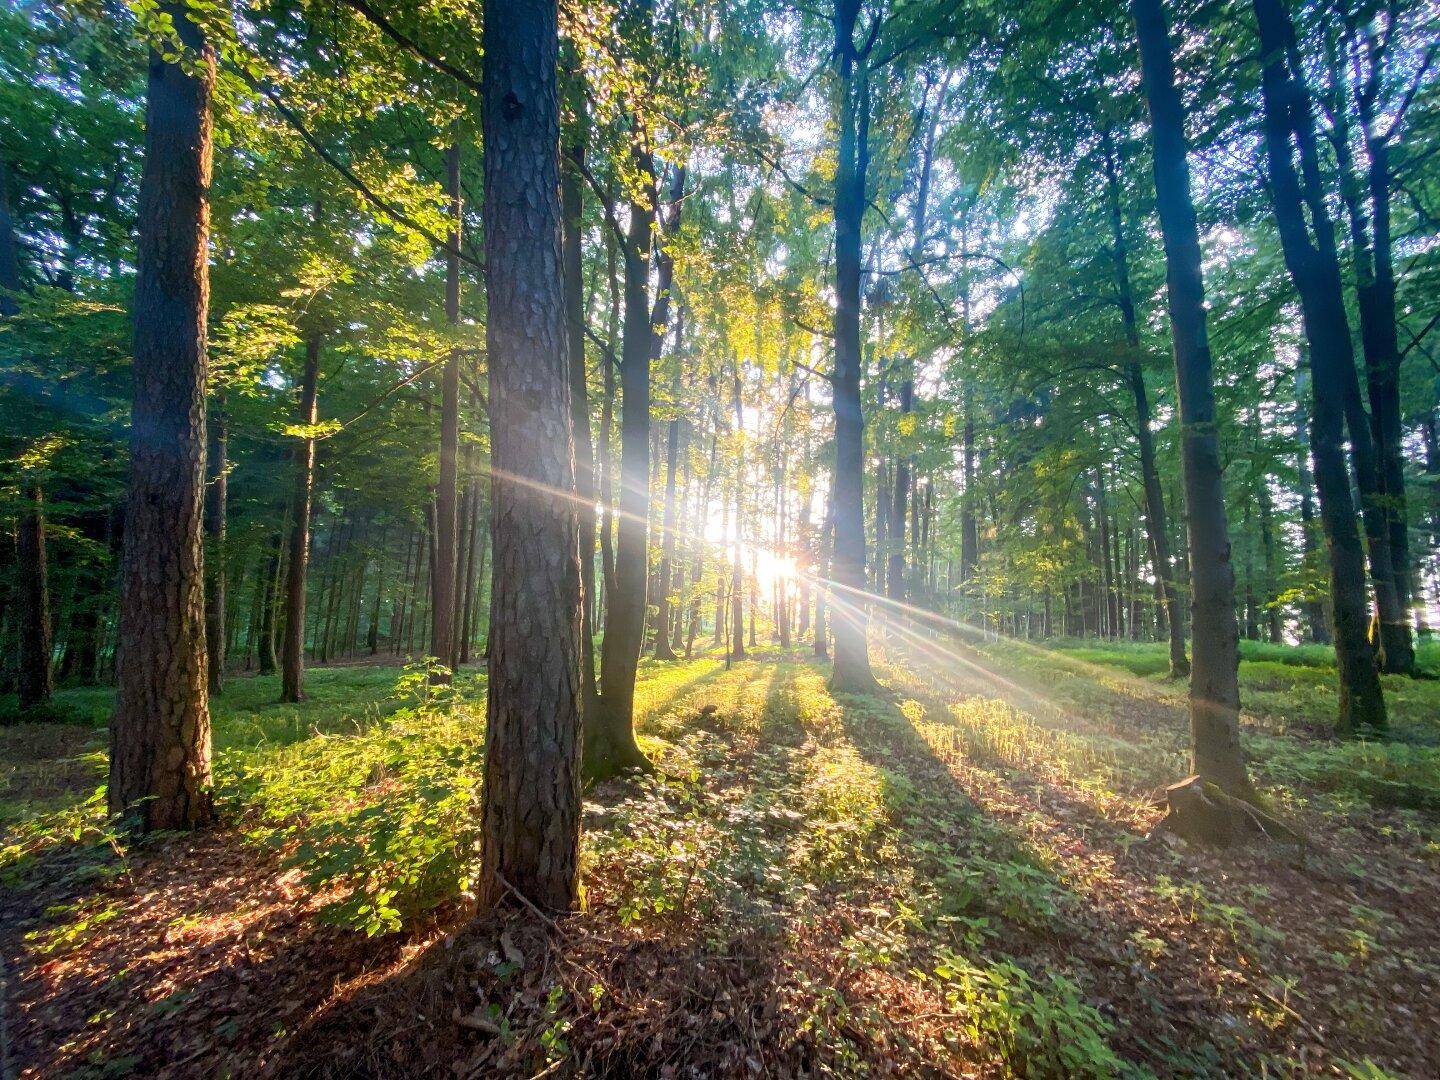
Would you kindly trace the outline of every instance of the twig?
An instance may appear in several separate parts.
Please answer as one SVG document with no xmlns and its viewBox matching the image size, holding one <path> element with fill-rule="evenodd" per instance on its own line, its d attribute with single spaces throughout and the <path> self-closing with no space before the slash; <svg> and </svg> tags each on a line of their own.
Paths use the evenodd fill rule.
<svg viewBox="0 0 1440 1080">
<path fill-rule="evenodd" d="M 496 879 L 527 908 L 551 928 L 555 933 L 563 938 L 567 936 L 554 919 L 548 915 L 506 879 L 504 875 L 498 870 L 493 871 Z"/>
</svg>

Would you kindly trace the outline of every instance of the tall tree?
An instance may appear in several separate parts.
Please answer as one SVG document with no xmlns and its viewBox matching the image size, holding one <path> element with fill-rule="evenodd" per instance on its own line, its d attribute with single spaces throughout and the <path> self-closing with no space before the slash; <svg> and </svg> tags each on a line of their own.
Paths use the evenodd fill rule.
<svg viewBox="0 0 1440 1080">
<path fill-rule="evenodd" d="M 835 450 L 832 499 L 833 526 L 832 571 L 842 595 L 833 595 L 834 657 L 831 680 L 832 689 L 866 694 L 878 688 L 869 663 L 866 610 L 862 595 L 865 589 L 864 474 L 864 422 L 861 399 L 861 348 L 860 317 L 862 221 L 866 205 L 866 177 L 869 159 L 870 88 L 869 44 L 858 49 L 855 40 L 860 0 L 836 0 L 833 16 L 837 80 L 835 109 L 838 123 L 838 158 L 834 181 L 835 267 L 836 297 L 834 319 L 835 353 L 832 393 L 835 421 Z"/>
<path fill-rule="evenodd" d="M 292 703 L 303 700 L 307 587 L 316 450 L 315 426 L 318 420 L 318 386 L 320 370 L 321 336 L 318 329 L 311 328 L 304 341 L 305 356 L 299 392 L 297 420 L 301 430 L 293 454 L 293 486 L 290 511 L 291 527 L 286 571 L 284 621 L 281 655 L 282 701 Z"/>
<path fill-rule="evenodd" d="M 459 558 L 458 530 L 459 380 L 459 349 L 452 346 L 445 360 L 441 382 L 441 399 L 439 465 L 435 507 L 435 559 L 432 572 L 433 587 L 431 653 L 447 669 L 455 664 L 454 634 Z M 453 141 L 446 154 L 447 191 L 452 225 L 446 251 L 445 306 L 447 324 L 458 327 L 460 311 L 460 241 L 461 233 L 460 146 Z M 435 676 L 438 681 L 448 681 L 449 675 L 438 671 Z"/>
<path fill-rule="evenodd" d="M 19 580 L 19 647 L 18 695 L 21 711 L 36 709 L 49 704 L 53 688 L 52 667 L 52 635 L 45 528 L 44 495 L 40 483 L 32 481 L 25 484 L 23 509 L 18 522 L 16 543 Z"/>
<path fill-rule="evenodd" d="M 1193 770 L 1232 795 L 1247 797 L 1251 791 L 1239 737 L 1238 634 L 1234 609 L 1234 579 L 1220 459 L 1198 226 L 1191 194 L 1183 105 L 1176 84 L 1169 30 L 1161 0 L 1131 0 L 1142 64 L 1144 90 L 1151 118 L 1156 205 L 1162 231 L 1181 429 L 1182 468 L 1190 538 L 1192 591 L 1193 659 L 1189 695 Z"/>
<path fill-rule="evenodd" d="M 139 250 L 134 303 L 134 401 L 132 410 L 130 489 L 125 528 L 116 704 L 110 727 L 109 811 L 140 831 L 204 825 L 213 818 L 205 629 L 202 518 L 205 482 L 209 199 L 212 157 L 212 101 L 216 72 L 214 51 L 182 4 L 164 5 L 185 55 L 183 63 L 152 50 L 148 76 L 145 151 L 138 215 Z"/>
<path fill-rule="evenodd" d="M 533 903 L 556 910 L 572 907 L 578 896 L 581 726 L 580 622 L 581 591 L 574 481 L 559 185 L 558 16 L 556 0 L 516 0 L 486 5 L 483 106 L 487 336 L 491 414 L 493 563 L 486 743 L 482 805 L 482 863 L 479 890 L 482 903 L 494 904 L 512 887 Z"/>
<path fill-rule="evenodd" d="M 1308 95 L 1291 63 L 1293 30 L 1289 15 L 1279 0 L 1253 0 L 1261 44 L 1264 129 L 1270 194 L 1285 261 L 1300 301 L 1312 377 L 1311 446 L 1330 567 L 1333 631 L 1340 681 L 1338 731 L 1385 727 L 1386 711 L 1367 625 L 1365 554 L 1356 525 L 1344 447 L 1347 425 L 1359 484 L 1381 629 L 1405 618 L 1398 608 L 1383 511 L 1379 504 L 1371 432 L 1363 413 L 1332 223 L 1321 192 L 1312 113 Z"/>
</svg>

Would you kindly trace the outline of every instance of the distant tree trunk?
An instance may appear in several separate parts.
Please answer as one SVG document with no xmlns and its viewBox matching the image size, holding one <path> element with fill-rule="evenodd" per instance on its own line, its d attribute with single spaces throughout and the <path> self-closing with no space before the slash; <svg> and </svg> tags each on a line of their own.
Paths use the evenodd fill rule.
<svg viewBox="0 0 1440 1080">
<path fill-rule="evenodd" d="M 1297 467 L 1297 486 L 1299 490 L 1303 557 L 1306 568 L 1312 567 L 1320 557 L 1315 538 L 1314 484 L 1310 466 L 1308 383 L 1308 365 L 1303 359 L 1295 374 L 1297 406 L 1296 429 L 1298 442 Z M 1315 598 L 1304 601 L 1308 641 L 1324 645 L 1332 644 L 1329 626 L 1330 619 L 1323 599 Z"/>
<path fill-rule="evenodd" d="M 830 586 L 827 580 L 830 572 L 831 560 L 831 539 L 833 535 L 833 509 L 827 504 L 818 546 L 818 564 L 820 587 L 816 589 L 813 631 L 813 652 L 817 658 L 825 658 L 829 655 L 826 599 Z"/>
<path fill-rule="evenodd" d="M 559 171 L 558 20 L 556 0 L 514 0 L 486 6 L 483 106 L 487 335 L 494 476 L 491 501 L 494 556 L 482 818 L 482 862 L 478 891 L 482 906 L 493 906 L 511 889 L 543 908 L 568 910 L 578 899 L 582 693 L 580 665 L 581 591 L 576 506 L 563 493 L 574 492 L 570 399 L 570 359 L 567 351 Z"/>
<path fill-rule="evenodd" d="M 260 605 L 259 638 L 257 645 L 257 660 L 259 673 L 263 675 L 272 674 L 276 667 L 275 647 L 277 596 L 281 579 L 283 544 L 282 532 L 276 531 L 270 539 L 270 553 L 256 588 L 261 591 L 257 601 Z"/>
<path fill-rule="evenodd" d="M 852 0 L 836 0 L 834 18 L 839 86 L 837 93 L 838 149 L 834 202 L 836 282 L 835 355 L 832 394 L 835 419 L 835 453 L 832 500 L 834 518 L 833 575 L 842 595 L 832 594 L 841 616 L 834 623 L 835 650 L 830 685 L 839 692 L 868 693 L 878 689 L 868 657 L 863 494 L 864 480 L 864 422 L 860 390 L 862 359 L 860 329 L 862 220 L 865 208 L 870 101 L 868 59 L 857 54 L 853 37 L 860 5 Z"/>
<path fill-rule="evenodd" d="M 1189 700 L 1194 771 L 1236 797 L 1249 797 L 1252 791 L 1239 738 L 1238 639 L 1234 610 L 1234 575 L 1231 563 L 1206 319 L 1198 226 L 1191 196 L 1182 102 L 1176 84 L 1168 27 L 1161 0 L 1132 0 L 1154 147 L 1154 179 L 1166 261 L 1168 302 L 1174 349 L 1181 430 L 1182 468 L 1189 525 L 1193 591 L 1193 658 Z"/>
<path fill-rule="evenodd" d="M 45 529 L 44 498 L 40 484 L 31 482 L 25 485 L 25 504 L 18 523 L 17 533 L 19 663 L 18 683 L 19 707 L 23 711 L 48 705 L 52 692 L 52 636 Z"/>
<path fill-rule="evenodd" d="M 205 629 L 202 527 L 206 452 L 205 413 L 209 200 L 212 151 L 211 102 L 215 80 L 215 54 L 181 4 L 164 6 L 190 56 L 185 67 L 152 53 L 149 60 L 145 153 L 138 208 L 138 258 L 135 284 L 130 489 L 124 532 L 124 563 L 116 704 L 110 727 L 109 811 L 137 831 L 202 826 L 213 819 Z"/>
<path fill-rule="evenodd" d="M 732 357 L 734 368 L 732 375 L 732 401 L 736 437 L 734 493 L 735 539 L 731 562 L 731 572 L 729 592 L 730 608 L 730 638 L 727 661 L 744 659 L 746 655 L 744 632 L 743 543 L 744 536 L 742 503 L 745 467 L 742 386 L 738 361 Z"/>
<path fill-rule="evenodd" d="M 435 548 L 432 569 L 431 641 L 429 653 L 448 669 L 453 660 L 453 641 L 458 557 L 457 524 L 459 425 L 459 357 L 457 349 L 452 348 L 444 364 L 442 378 L 439 461 L 435 514 Z M 460 152 L 458 143 L 452 143 L 446 154 L 449 212 L 452 224 L 447 238 L 445 307 L 447 323 L 453 328 L 459 324 L 460 288 L 459 238 L 461 229 Z M 436 682 L 449 682 L 448 674 L 436 672 Z"/>
<path fill-rule="evenodd" d="M 227 507 L 228 469 L 227 451 L 228 427 L 224 398 L 221 394 L 216 400 L 214 412 L 209 424 L 209 449 L 207 457 L 208 480 L 205 499 L 204 526 L 208 544 L 206 564 L 206 622 L 209 694 L 222 693 L 226 654 L 225 626 L 226 622 L 226 576 L 227 560 L 225 550 Z"/>
<path fill-rule="evenodd" d="M 310 523 L 315 465 L 316 443 L 311 433 L 302 436 L 295 449 L 291 523 L 285 596 L 285 615 L 281 654 L 282 684 L 281 701 L 291 703 L 303 700 L 307 576 L 310 541 Z M 312 428 L 318 421 L 317 401 L 321 336 L 313 330 L 306 335 L 305 344 L 306 356 L 299 397 L 298 420 L 301 425 Z"/>
<path fill-rule="evenodd" d="M 671 643 L 671 613 L 672 567 L 675 549 L 676 487 L 680 432 L 680 420 L 678 416 L 668 420 L 666 438 L 665 491 L 662 515 L 661 559 L 658 578 L 660 586 L 657 602 L 656 632 L 654 648 L 654 658 L 661 660 L 673 660 L 677 658 Z M 678 399 L 680 388 L 679 366 L 680 343 L 683 330 L 683 312 L 677 314 L 676 375 L 673 389 Z"/>
<path fill-rule="evenodd" d="M 582 582 L 581 678 L 585 716 L 593 716 L 599 700 L 594 651 L 596 517 L 595 512 L 596 484 L 586 372 L 585 333 L 586 325 L 582 249 L 584 205 L 583 170 L 588 136 L 588 114 L 583 69 L 573 46 L 566 46 L 566 98 L 573 119 L 563 151 L 570 166 L 562 170 L 561 202 L 563 222 L 564 270 L 572 425 L 574 436 L 576 492 L 581 501 L 579 505 L 580 562 Z"/>
<path fill-rule="evenodd" d="M 1170 676 L 1176 678 L 1188 676 L 1191 668 L 1186 653 L 1185 626 L 1180 613 L 1167 529 L 1167 519 L 1157 463 L 1149 398 L 1140 359 L 1140 339 L 1137 312 L 1130 272 L 1128 248 L 1121 201 L 1120 164 L 1111 129 L 1107 125 L 1102 132 L 1111 222 L 1111 251 L 1116 267 L 1117 294 L 1128 348 L 1125 365 L 1125 374 L 1135 408 L 1137 443 L 1141 466 L 1146 526 L 1169 634 Z"/>
<path fill-rule="evenodd" d="M 910 462 L 907 456 L 901 455 L 896 459 L 889 557 L 887 575 L 887 598 L 900 603 L 906 599 L 905 565 L 906 535 L 905 522 L 910 495 Z M 913 381 L 907 378 L 901 384 L 899 394 L 900 413 L 902 417 L 909 415 L 913 408 Z M 898 607 L 892 614 L 892 618 L 900 619 Z"/>
<path fill-rule="evenodd" d="M 1312 447 L 1331 572 L 1333 630 L 1340 678 L 1338 732 L 1386 726 L 1386 710 L 1366 623 L 1365 555 L 1356 526 L 1344 449 L 1344 429 L 1348 421 L 1371 546 L 1372 573 L 1382 625 L 1396 619 L 1396 599 L 1383 522 L 1383 514 L 1367 495 L 1375 491 L 1369 427 L 1352 411 L 1361 405 L 1332 225 L 1318 189 L 1318 168 L 1309 99 L 1285 60 L 1293 31 L 1288 13 L 1278 0 L 1254 0 L 1263 56 L 1262 85 L 1270 194 L 1285 260 L 1300 300 L 1313 378 Z M 1291 157 L 1297 147 L 1310 189 L 1308 201 Z"/>
<path fill-rule="evenodd" d="M 978 561 L 978 526 L 974 506 L 976 477 L 975 458 L 974 423 L 968 395 L 964 407 L 965 416 L 962 439 L 962 448 L 964 487 L 961 512 L 961 553 L 960 582 L 968 582 L 974 574 Z"/>
<path fill-rule="evenodd" d="M 610 299 L 605 356 L 602 360 L 603 392 L 597 453 L 601 508 L 600 536 L 602 583 L 606 609 L 614 592 L 615 557 L 614 548 L 613 478 L 614 466 L 612 447 L 613 416 L 616 390 L 614 357 L 619 336 L 620 291 L 617 278 L 616 243 L 608 230 L 605 235 Z"/>
</svg>

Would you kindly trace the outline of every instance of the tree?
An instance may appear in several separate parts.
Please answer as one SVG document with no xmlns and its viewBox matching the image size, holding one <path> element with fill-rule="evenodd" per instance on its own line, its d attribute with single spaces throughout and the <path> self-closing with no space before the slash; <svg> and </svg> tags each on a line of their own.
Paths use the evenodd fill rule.
<svg viewBox="0 0 1440 1080">
<path fill-rule="evenodd" d="M 831 563 L 834 577 L 844 595 L 832 594 L 834 650 L 831 687 L 843 692 L 866 693 L 879 688 L 870 667 L 866 637 L 865 589 L 864 474 L 864 421 L 860 392 L 862 358 L 860 328 L 861 229 L 866 203 L 866 176 L 869 160 L 870 89 L 869 46 L 859 51 L 854 40 L 860 4 L 854 0 L 837 0 L 834 11 L 835 59 L 838 83 L 835 93 L 838 128 L 838 160 L 834 184 L 835 265 L 836 303 L 834 316 L 835 358 L 832 388 L 835 419 L 835 452 L 832 496 L 833 532 Z"/>
<path fill-rule="evenodd" d="M 1265 142 L 1271 199 L 1286 263 L 1300 301 L 1312 375 L 1311 445 L 1331 575 L 1333 633 L 1340 678 L 1338 730 L 1347 733 L 1359 728 L 1384 728 L 1387 717 L 1373 649 L 1367 633 L 1364 550 L 1357 529 L 1344 448 L 1347 425 L 1360 489 L 1380 624 L 1404 622 L 1395 589 L 1382 508 L 1374 501 L 1379 491 L 1370 428 L 1363 415 L 1332 224 L 1321 193 L 1310 103 L 1299 76 L 1289 65 L 1294 32 L 1280 0 L 1253 0 L 1261 44 Z M 1305 179 L 1304 189 L 1293 161 L 1297 152 Z"/>
<path fill-rule="evenodd" d="M 493 569 L 485 768 L 482 801 L 482 864 L 479 891 L 482 903 L 493 904 L 511 887 L 534 903 L 557 910 L 572 907 L 578 895 L 581 724 L 580 627 L 581 590 L 574 483 L 559 184 L 558 15 L 556 0 L 520 0 L 485 6 L 484 106 L 487 337 L 491 412 Z"/>
<path fill-rule="evenodd" d="M 206 443 L 205 425 L 207 268 L 215 58 L 212 48 L 182 5 L 167 6 L 185 58 L 181 64 L 152 51 L 149 64 L 144 169 L 140 187 L 138 268 L 135 287 L 134 402 L 131 423 L 130 493 L 126 515 L 116 705 L 110 726 L 109 810 L 140 831 L 199 826 L 213 820 L 205 631 L 202 529 Z"/>
<path fill-rule="evenodd" d="M 1167 296 L 1174 350 L 1181 427 L 1182 465 L 1191 554 L 1193 657 L 1189 695 L 1193 768 L 1200 776 L 1239 798 L 1252 794 L 1239 739 L 1238 634 L 1234 610 L 1234 582 L 1218 440 L 1198 226 L 1191 196 L 1183 106 L 1176 84 L 1169 29 L 1160 0 L 1132 0 L 1154 151 L 1154 178 L 1167 267 Z"/>
</svg>

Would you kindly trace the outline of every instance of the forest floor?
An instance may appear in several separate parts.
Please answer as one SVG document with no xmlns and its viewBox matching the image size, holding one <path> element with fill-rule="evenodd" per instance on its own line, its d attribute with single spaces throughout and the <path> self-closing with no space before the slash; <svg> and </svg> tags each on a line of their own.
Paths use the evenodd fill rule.
<svg viewBox="0 0 1440 1080">
<path fill-rule="evenodd" d="M 58 701 L 72 722 L 0 728 L 0 954 L 5 966 L 0 1035 L 6 1076 L 1181 1076 L 1436 1076 L 1440 1051 L 1440 682 L 1387 680 L 1395 731 L 1387 742 L 1337 743 L 1325 736 L 1335 679 L 1324 650 L 1245 646 L 1246 749 L 1270 807 L 1310 840 L 1304 848 L 1262 842 L 1222 854 L 1146 836 L 1161 815 L 1150 795 L 1185 772 L 1184 687 L 1164 678 L 1164 646 L 930 641 L 915 635 L 875 644 L 884 696 L 831 696 L 822 666 L 800 652 L 763 651 L 734 667 L 713 656 L 641 668 L 641 740 L 660 766 L 656 776 L 586 793 L 583 912 L 552 923 L 518 905 L 473 921 L 464 892 L 474 853 L 484 681 L 472 673 L 446 698 L 427 700 L 414 672 L 364 666 L 312 671 L 306 704 L 278 707 L 272 679 L 234 678 L 215 711 L 216 775 L 224 827 L 127 848 L 105 830 L 100 808 L 106 692 L 67 690 Z"/>
</svg>

